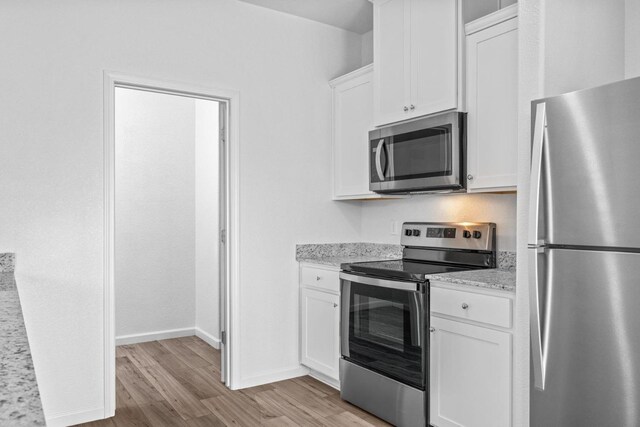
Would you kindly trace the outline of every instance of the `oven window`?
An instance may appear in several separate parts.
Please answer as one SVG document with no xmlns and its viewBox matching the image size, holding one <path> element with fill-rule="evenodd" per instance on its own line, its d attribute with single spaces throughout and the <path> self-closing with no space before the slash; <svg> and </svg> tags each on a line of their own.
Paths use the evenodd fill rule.
<svg viewBox="0 0 640 427">
<path fill-rule="evenodd" d="M 403 134 L 391 138 L 389 150 L 393 174 L 392 180 L 402 180 L 443 176 L 450 176 L 452 172 L 452 129 L 451 125 L 446 125 Z"/>
<path fill-rule="evenodd" d="M 424 339 L 424 293 L 397 290 L 351 282 L 349 316 L 349 359 L 361 365 L 411 386 L 424 389 L 424 371 L 423 366 L 425 362 L 423 355 Z"/>
</svg>

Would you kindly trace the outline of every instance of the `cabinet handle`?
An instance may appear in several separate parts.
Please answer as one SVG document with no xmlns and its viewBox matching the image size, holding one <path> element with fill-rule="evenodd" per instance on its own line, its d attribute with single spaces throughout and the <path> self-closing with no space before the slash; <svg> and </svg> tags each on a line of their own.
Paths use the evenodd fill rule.
<svg viewBox="0 0 640 427">
<path fill-rule="evenodd" d="M 321 278 L 320 276 L 316 276 L 316 280 L 318 281 L 322 279 Z"/>
<path fill-rule="evenodd" d="M 333 307 L 336 308 L 338 307 L 338 304 L 337 303 L 333 303 Z"/>
<path fill-rule="evenodd" d="M 415 105 L 412 104 L 410 107 L 411 110 L 415 110 Z"/>
<path fill-rule="evenodd" d="M 472 180 L 474 179 L 473 175 L 469 174 L 468 173 L 467 178 L 468 180 Z"/>
<path fill-rule="evenodd" d="M 404 106 L 403 110 L 405 111 L 403 112 L 407 112 L 409 110 L 407 106 Z"/>
<path fill-rule="evenodd" d="M 431 333 L 435 332 L 437 330 L 433 327 L 429 327 L 431 328 L 429 329 Z"/>
<path fill-rule="evenodd" d="M 469 308 L 469 305 L 466 303 L 462 303 L 462 307 L 461 305 L 462 309 L 464 309 L 465 310 Z"/>
</svg>

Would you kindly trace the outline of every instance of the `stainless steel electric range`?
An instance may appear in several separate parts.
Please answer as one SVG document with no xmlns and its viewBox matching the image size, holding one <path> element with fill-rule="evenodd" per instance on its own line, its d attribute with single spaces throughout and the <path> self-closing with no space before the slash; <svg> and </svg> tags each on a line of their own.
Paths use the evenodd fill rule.
<svg viewBox="0 0 640 427">
<path fill-rule="evenodd" d="M 340 381 L 342 398 L 397 426 L 425 426 L 429 418 L 428 372 L 429 368 L 429 275 L 473 269 L 496 268 L 496 226 L 492 223 L 415 223 L 403 223 L 401 241 L 404 256 L 397 260 L 341 264 L 341 340 Z"/>
</svg>

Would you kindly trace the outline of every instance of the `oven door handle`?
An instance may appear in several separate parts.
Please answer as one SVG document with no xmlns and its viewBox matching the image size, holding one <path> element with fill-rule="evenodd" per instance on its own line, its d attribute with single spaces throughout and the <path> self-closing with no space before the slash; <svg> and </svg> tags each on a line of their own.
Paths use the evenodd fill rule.
<svg viewBox="0 0 640 427">
<path fill-rule="evenodd" d="M 424 288 L 423 284 L 418 282 L 413 282 L 394 280 L 388 280 L 376 278 L 362 276 L 341 272 L 339 276 L 341 279 L 357 283 L 368 285 L 381 287 L 414 292 L 423 292 Z"/>
<path fill-rule="evenodd" d="M 349 325 L 351 284 L 348 280 L 342 281 L 341 279 L 341 303 L 340 326 L 341 330 L 340 337 L 340 354 L 345 357 L 350 357 L 349 342 Z"/>
</svg>

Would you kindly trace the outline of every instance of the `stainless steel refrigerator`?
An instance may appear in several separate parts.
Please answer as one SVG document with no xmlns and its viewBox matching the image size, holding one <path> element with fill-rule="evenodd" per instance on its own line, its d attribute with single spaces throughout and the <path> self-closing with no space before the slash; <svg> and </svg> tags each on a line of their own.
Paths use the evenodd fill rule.
<svg viewBox="0 0 640 427">
<path fill-rule="evenodd" d="M 528 249 L 531 326 L 531 375 L 530 418 L 532 427 L 577 426 L 640 426 L 640 77 L 533 102 L 533 134 Z"/>
</svg>

